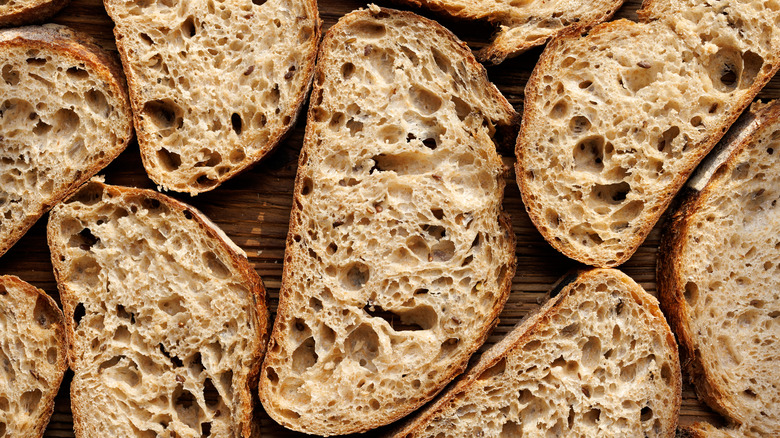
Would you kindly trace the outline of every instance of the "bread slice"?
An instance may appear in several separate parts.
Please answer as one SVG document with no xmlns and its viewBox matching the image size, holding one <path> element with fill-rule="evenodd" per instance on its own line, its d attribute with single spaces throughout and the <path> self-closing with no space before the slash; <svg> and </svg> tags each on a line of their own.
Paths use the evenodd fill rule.
<svg viewBox="0 0 780 438">
<path fill-rule="evenodd" d="M 262 283 L 242 252 L 227 236 L 195 209 L 154 191 L 106 185 L 93 180 L 52 211 L 47 229 L 54 270 L 63 303 L 70 346 L 69 355 L 74 375 L 70 390 L 76 435 L 80 437 L 249 437 L 253 405 L 250 387 L 255 387 L 267 336 L 268 316 Z"/>
<path fill-rule="evenodd" d="M 62 313 L 52 298 L 42 291 L 14 276 L 0 276 L 0 366 L 0 437 L 41 437 L 53 411 L 55 398 L 67 366 L 66 357 L 67 350 Z"/>
<path fill-rule="evenodd" d="M 491 64 L 498 64 L 509 58 L 516 56 L 531 48 L 545 44 L 549 40 L 563 33 L 575 30 L 581 32 L 612 17 L 625 0 L 564 0 L 540 1 L 524 0 L 401 0 L 402 2 L 444 13 L 452 17 L 467 20 L 486 20 L 499 26 L 492 42 L 477 53 L 478 59 Z"/>
<path fill-rule="evenodd" d="M 523 321 L 501 341 L 485 353 L 469 372 L 435 402 L 406 424 L 394 437 L 435 437 L 439 438 L 477 436 L 503 437 L 548 436 L 674 437 L 681 397 L 680 368 L 674 338 L 654 298 L 621 271 L 607 269 L 596 269 L 564 278 L 550 293 L 551 298 L 537 311 Z"/>
<path fill-rule="evenodd" d="M 635 252 L 691 172 L 780 66 L 780 28 L 774 25 L 780 18 L 780 11 L 761 3 L 680 1 L 673 7 L 659 0 L 645 5 L 642 23 L 620 20 L 596 26 L 587 36 L 565 35 L 547 46 L 526 87 L 523 125 L 517 144 L 517 178 L 529 216 L 546 239 L 562 253 L 583 263 L 604 267 L 622 264 Z"/>
<path fill-rule="evenodd" d="M 127 76 L 143 163 L 151 179 L 164 188 L 194 194 L 210 190 L 268 154 L 293 126 L 310 86 L 320 34 L 320 25 L 316 0 L 236 0 L 228 2 L 130 2 L 122 0 L 105 0 L 106 10 L 116 24 L 115 35 Z"/>
<path fill-rule="evenodd" d="M 58 12 L 70 2 L 70 0 L 4 0 L 0 5 L 0 27 L 11 26 L 19 26 L 25 24 L 41 22 L 46 20 L 54 15 Z"/>
<path fill-rule="evenodd" d="M 731 137 L 697 177 L 692 179 L 681 207 L 676 211 L 662 244 L 658 262 L 658 276 L 661 301 L 680 342 L 683 358 L 700 398 L 729 419 L 758 435 L 780 436 L 780 371 L 777 366 L 780 349 L 778 338 L 780 319 L 780 272 L 777 265 L 777 249 L 780 245 L 780 159 L 776 152 L 780 150 L 780 100 L 768 104 L 754 104 Z"/>
<path fill-rule="evenodd" d="M 708 423 L 698 422 L 691 425 L 679 427 L 675 438 L 758 438 L 762 435 L 755 435 L 747 431 L 739 429 L 717 428 Z"/>
<path fill-rule="evenodd" d="M 119 63 L 85 36 L 61 26 L 47 25 L 0 30 L 0 255 L 6 252 L 45 212 L 114 159 L 126 146 L 132 135 L 131 111 Z"/>
<path fill-rule="evenodd" d="M 517 114 L 487 78 L 467 47 L 439 24 L 411 13 L 373 7 L 345 15 L 323 38 L 296 183 L 278 312 L 261 376 L 260 398 L 269 416 L 287 428 L 322 435 L 361 432 L 394 421 L 428 401 L 464 368 L 470 355 L 484 342 L 508 295 L 515 268 L 514 237 L 502 208 L 504 170 L 492 137 L 515 122 Z"/>
</svg>

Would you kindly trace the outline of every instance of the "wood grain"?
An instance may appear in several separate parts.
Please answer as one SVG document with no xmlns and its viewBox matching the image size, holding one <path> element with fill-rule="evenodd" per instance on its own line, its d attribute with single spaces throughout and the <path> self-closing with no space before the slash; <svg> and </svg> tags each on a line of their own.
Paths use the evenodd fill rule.
<svg viewBox="0 0 780 438">
<path fill-rule="evenodd" d="M 192 198 L 177 194 L 173 196 L 198 208 L 218 224 L 240 246 L 246 251 L 253 266 L 262 277 L 270 294 L 269 304 L 273 312 L 277 306 L 285 241 L 291 204 L 297 157 L 302 141 L 305 120 L 301 120 L 283 145 L 261 163 L 212 192 Z M 517 239 L 518 270 L 513 282 L 512 293 L 501 316 L 501 322 L 490 337 L 488 345 L 494 343 L 510 330 L 525 314 L 538 305 L 538 301 L 555 281 L 568 270 L 580 266 L 550 248 L 533 226 L 525 211 L 512 173 L 507 176 L 507 188 L 504 206 L 511 216 Z M 15 274 L 41 288 L 58 298 L 45 238 L 46 215 L 0 261 L 0 274 Z M 107 49 L 115 51 L 111 22 L 99 0 L 76 0 L 53 20 L 91 34 Z M 524 55 L 488 69 L 490 77 L 518 110 L 522 110 L 524 86 L 541 51 L 535 48 Z M 636 254 L 620 268 L 651 293 L 655 293 L 655 260 L 660 236 L 666 221 L 662 219 Z M 142 167 L 137 144 L 132 144 L 125 152 L 102 172 L 108 183 L 148 188 L 155 188 Z M 45 437 L 73 437 L 69 397 L 70 371 L 56 400 L 55 411 Z M 422 12 L 426 16 L 438 19 L 474 48 L 479 48 L 488 41 L 492 28 L 485 23 L 465 24 Z M 708 420 L 720 423 L 721 419 L 698 400 L 689 386 L 684 387 L 680 424 L 688 424 L 695 420 Z M 334 24 L 340 16 L 367 4 L 354 0 L 320 0 L 320 12 L 326 29 Z M 265 437 L 296 437 L 301 435 L 286 430 L 277 425 L 263 413 L 258 412 Z M 780 80 L 774 79 L 760 94 L 761 98 L 780 98 Z M 631 0 L 616 15 L 621 18 L 635 18 L 640 1 Z M 392 2 L 376 1 L 379 5 L 393 7 Z M 515 158 L 505 157 L 506 164 L 512 165 Z"/>
</svg>

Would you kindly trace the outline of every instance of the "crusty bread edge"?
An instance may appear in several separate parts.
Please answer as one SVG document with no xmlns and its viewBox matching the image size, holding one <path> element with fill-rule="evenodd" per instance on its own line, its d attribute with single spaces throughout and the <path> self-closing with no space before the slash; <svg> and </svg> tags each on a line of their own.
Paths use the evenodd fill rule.
<svg viewBox="0 0 780 438">
<path fill-rule="evenodd" d="M 167 190 L 186 192 L 192 196 L 213 190 L 229 179 L 245 171 L 269 155 L 289 136 L 299 117 L 303 106 L 310 93 L 316 65 L 315 63 L 322 34 L 322 21 L 319 16 L 317 0 L 302 0 L 308 3 L 314 16 L 313 34 L 310 44 L 314 46 L 311 54 L 306 60 L 303 74 L 307 77 L 307 83 L 295 102 L 291 105 L 289 113 L 276 115 L 278 117 L 290 116 L 290 121 L 275 137 L 271 137 L 266 141 L 267 146 L 253 154 L 249 155 L 241 162 L 219 177 L 214 184 L 202 188 L 190 186 L 188 190 L 180 190 L 173 188 L 175 180 L 169 180 L 169 173 L 161 170 L 154 161 L 153 139 L 140 128 L 141 124 L 140 113 L 142 109 L 140 94 L 136 90 L 144 84 L 138 81 L 131 66 L 123 40 L 124 36 L 120 31 L 119 26 L 114 27 L 115 42 L 126 74 L 131 105 L 133 110 L 133 120 L 137 135 L 143 165 L 148 175 L 155 183 Z M 110 0 L 103 0 L 105 8 L 112 20 L 116 21 L 110 13 L 111 9 L 108 5 Z"/>
<path fill-rule="evenodd" d="M 49 423 L 54 407 L 54 401 L 57 394 L 66 370 L 68 366 L 67 359 L 68 346 L 65 334 L 65 326 L 63 313 L 53 299 L 45 292 L 13 275 L 4 275 L 0 277 L 0 285 L 12 284 L 18 287 L 28 295 L 36 296 L 36 300 L 41 297 L 48 307 L 49 313 L 55 316 L 58 319 L 51 324 L 55 326 L 57 345 L 59 352 L 57 359 L 56 367 L 58 371 L 58 376 L 55 380 L 51 391 L 43 394 L 40 402 L 44 407 L 42 414 L 37 420 L 35 427 L 30 438 L 37 437 L 42 437 L 48 423 Z"/>
<path fill-rule="evenodd" d="M 671 214 L 667 230 L 662 237 L 657 260 L 656 274 L 660 304 L 678 338 L 682 364 L 695 387 L 698 396 L 713 409 L 731 420 L 741 424 L 745 419 L 740 417 L 736 409 L 725 401 L 726 390 L 708 376 L 706 367 L 697 351 L 690 328 L 691 320 L 688 314 L 688 305 L 684 297 L 685 283 L 680 274 L 684 267 L 682 257 L 686 248 L 686 237 L 692 223 L 693 215 L 708 198 L 710 194 L 716 191 L 720 182 L 729 177 L 739 155 L 755 138 L 766 124 L 776 122 L 780 117 L 780 101 L 774 101 L 768 104 L 755 103 L 719 146 L 720 154 L 711 155 L 713 162 L 701 170 L 707 177 L 703 185 L 695 179 L 691 179 L 700 187 L 696 188 L 690 184 L 684 188 L 680 196 L 679 207 Z"/>
<path fill-rule="evenodd" d="M 707 155 L 758 93 L 780 68 L 780 63 L 776 63 L 768 74 L 759 74 L 740 102 L 736 101 L 731 111 L 723 116 L 722 123 L 711 130 L 712 135 L 705 137 L 699 144 L 691 146 L 696 155 L 692 154 L 691 164 L 674 178 L 668 189 L 659 194 L 661 200 L 657 212 L 642 222 L 639 230 L 627 239 L 623 256 L 613 259 L 608 255 L 589 256 L 599 251 L 574 251 L 557 241 L 546 225 L 541 213 L 530 207 L 528 201 L 532 196 L 524 169 L 524 150 L 531 146 L 524 142 L 530 121 L 536 122 L 544 119 L 529 106 L 525 107 L 520 131 L 516 145 L 516 175 L 522 198 L 527 212 L 531 220 L 548 243 L 564 255 L 580 262 L 598 267 L 615 267 L 627 261 L 636 252 L 686 181 L 702 159 Z M 575 28 L 554 39 L 545 49 L 531 75 L 525 89 L 525 95 L 538 95 L 542 77 L 549 70 L 548 66 L 552 61 L 559 47 L 568 41 L 583 37 Z M 637 23 L 624 19 L 620 19 L 595 26 L 590 32 L 612 31 L 622 27 L 646 24 L 645 22 Z"/>
<path fill-rule="evenodd" d="M 263 364 L 258 392 L 260 401 L 266 409 L 266 413 L 275 421 L 287 428 L 298 431 L 326 435 L 364 432 L 393 422 L 409 414 L 433 398 L 446 387 L 447 383 L 463 372 L 468 364 L 469 358 L 485 341 L 499 321 L 499 315 L 510 293 L 517 262 L 515 255 L 516 240 L 509 215 L 502 210 L 498 218 L 500 224 L 509 239 L 508 246 L 512 252 L 507 274 L 497 293 L 496 305 L 490 315 L 485 318 L 488 322 L 481 333 L 476 334 L 477 341 L 473 351 L 468 352 L 460 363 L 453 364 L 439 388 L 421 397 L 418 402 L 409 404 L 396 415 L 388 418 L 369 418 L 361 428 L 353 429 L 316 431 L 302 428 L 280 416 L 270 407 L 271 394 L 265 390 L 262 383 L 267 367 Z M 486 68 L 476 61 L 467 45 L 440 24 L 411 12 L 377 7 L 373 5 L 368 9 L 359 9 L 340 18 L 338 22 L 325 33 L 317 55 L 317 69 L 314 75 L 316 79 L 311 95 L 316 97 L 321 91 L 321 85 L 324 78 L 322 68 L 322 59 L 333 35 L 338 29 L 364 17 L 388 14 L 423 21 L 447 34 L 462 51 L 466 61 L 481 74 L 509 116 L 510 122 L 504 129 L 511 129 L 519 119 L 517 112 L 488 78 Z M 303 145 L 300 154 L 294 188 L 294 198 L 286 244 L 286 249 L 293 245 L 294 235 L 300 231 L 295 225 L 295 214 L 299 209 L 303 186 L 302 169 L 308 166 L 308 148 L 313 142 L 313 133 L 307 123 Z M 290 296 L 291 292 L 288 286 L 292 267 L 290 263 L 284 263 L 277 315 L 287 313 L 290 305 L 286 297 Z M 266 359 L 274 354 L 270 351 L 275 338 L 279 333 L 278 326 L 274 325 Z M 308 119 L 313 118 L 313 108 L 309 107 Z M 502 127 L 497 125 L 497 131 Z"/>
<path fill-rule="evenodd" d="M 17 46 L 50 50 L 61 52 L 69 57 L 89 64 L 111 90 L 120 102 L 127 118 L 130 122 L 130 106 L 123 73 L 118 62 L 113 56 L 103 49 L 89 36 L 60 25 L 44 25 L 0 30 L 0 51 L 7 47 Z M 50 201 L 42 205 L 39 211 L 27 216 L 18 229 L 14 230 L 5 238 L 0 240 L 0 257 L 6 252 L 27 232 L 38 219 L 55 205 L 75 192 L 77 188 L 116 158 L 127 146 L 133 135 L 132 123 L 129 123 L 119 146 L 112 154 L 111 149 L 105 149 L 106 155 L 92 166 L 83 170 L 78 178 L 62 191 L 53 193 Z"/>
<path fill-rule="evenodd" d="M 652 315 L 661 326 L 655 329 L 664 329 L 668 349 L 673 352 L 677 352 L 677 345 L 673 335 L 657 303 L 656 299 L 643 290 L 635 281 L 620 271 L 614 269 L 592 268 L 584 271 L 574 271 L 564 275 L 553 286 L 546 296 L 546 302 L 530 312 L 502 339 L 492 347 L 484 352 L 476 364 L 433 403 L 401 425 L 399 430 L 389 433 L 386 438 L 411 438 L 417 436 L 434 418 L 439 413 L 460 394 L 466 392 L 482 373 L 494 366 L 515 348 L 523 343 L 541 327 L 544 318 L 556 312 L 562 305 L 564 299 L 576 285 L 585 281 L 589 278 L 605 274 L 614 276 L 623 283 L 644 309 Z M 675 361 L 673 372 L 676 393 L 674 398 L 673 417 L 674 423 L 670 428 L 669 438 L 674 435 L 681 402 L 682 380 L 679 362 Z"/>
<path fill-rule="evenodd" d="M 0 27 L 13 26 L 18 26 L 27 24 L 43 22 L 54 15 L 70 3 L 70 0 L 45 0 L 43 3 L 30 7 L 25 8 L 17 12 L 5 15 L 0 15 Z"/>
<path fill-rule="evenodd" d="M 242 251 L 237 251 L 237 246 L 220 230 L 198 210 L 193 207 L 155 191 L 128 187 L 107 185 L 94 179 L 78 188 L 80 189 L 89 184 L 96 184 L 104 190 L 116 190 L 123 196 L 136 196 L 154 199 L 176 211 L 190 213 L 196 224 L 212 239 L 226 249 L 234 266 L 239 270 L 249 289 L 258 317 L 258 330 L 262 333 L 257 349 L 254 353 L 255 359 L 248 374 L 247 383 L 241 394 L 242 412 L 237 413 L 235 421 L 240 425 L 243 437 L 249 437 L 253 414 L 252 395 L 258 376 L 268 338 L 270 317 L 266 302 L 266 292 L 261 279 L 249 263 Z M 47 240 L 51 255 L 51 259 L 65 315 L 66 335 L 70 346 L 74 345 L 75 329 L 72 323 L 76 305 L 73 298 L 73 291 L 66 286 L 62 272 L 67 268 L 63 262 L 64 256 L 55 242 L 56 236 L 55 226 L 59 221 L 59 208 L 55 208 L 51 213 L 47 227 Z M 75 391 L 72 387 L 71 392 L 74 430 L 77 436 L 85 437 L 91 436 L 83 420 L 88 414 L 77 401 Z M 73 369 L 75 358 L 73 348 L 68 348 L 69 365 Z"/>
</svg>

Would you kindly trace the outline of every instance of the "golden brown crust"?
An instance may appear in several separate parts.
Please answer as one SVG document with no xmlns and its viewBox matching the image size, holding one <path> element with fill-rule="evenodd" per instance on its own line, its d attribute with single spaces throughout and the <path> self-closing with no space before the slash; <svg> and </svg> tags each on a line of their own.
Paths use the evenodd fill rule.
<svg viewBox="0 0 780 438">
<path fill-rule="evenodd" d="M 63 56 L 89 64 L 100 76 L 103 81 L 122 104 L 122 109 L 129 122 L 131 110 L 122 69 L 117 59 L 99 46 L 90 36 L 59 25 L 44 25 L 0 30 L 0 52 L 6 48 L 21 47 L 58 52 Z M 63 191 L 53 193 L 48 202 L 44 203 L 39 211 L 28 215 L 21 227 L 0 240 L 0 256 L 19 240 L 40 217 L 58 203 L 72 194 L 81 185 L 116 158 L 126 147 L 133 135 L 132 123 L 128 123 L 123 136 L 120 137 L 118 147 L 106 150 L 106 154 L 92 166 L 83 170 L 78 179 L 74 181 Z"/>
<path fill-rule="evenodd" d="M 13 26 L 19 26 L 29 24 L 42 22 L 50 18 L 70 3 L 70 0 L 48 0 L 20 10 L 10 13 L 4 13 L 0 12 L 0 27 Z"/>
</svg>

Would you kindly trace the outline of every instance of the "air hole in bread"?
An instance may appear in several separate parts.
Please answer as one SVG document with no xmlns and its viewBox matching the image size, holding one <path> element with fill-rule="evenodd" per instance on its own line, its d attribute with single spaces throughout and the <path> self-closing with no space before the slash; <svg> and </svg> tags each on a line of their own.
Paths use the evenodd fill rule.
<svg viewBox="0 0 780 438">
<path fill-rule="evenodd" d="M 315 342 L 314 337 L 309 337 L 295 349 L 292 355 L 292 368 L 295 373 L 301 374 L 317 363 L 318 356 L 315 350 Z"/>
<path fill-rule="evenodd" d="M 184 37 L 189 38 L 193 37 L 196 33 L 197 30 L 193 16 L 188 16 L 184 21 L 181 26 L 181 33 Z"/>
<path fill-rule="evenodd" d="M 162 343 L 161 343 L 159 344 L 158 345 L 159 351 L 172 363 L 174 367 L 178 368 L 183 366 L 183 361 L 176 356 L 177 355 L 172 355 L 167 351 Z"/>
<path fill-rule="evenodd" d="M 695 305 L 698 299 L 699 291 L 698 285 L 695 283 L 690 281 L 685 284 L 684 293 L 684 297 L 689 306 Z"/>
<path fill-rule="evenodd" d="M 583 365 L 588 368 L 594 368 L 599 361 L 601 357 L 601 342 L 599 338 L 595 337 L 589 337 L 585 344 L 583 345 L 582 350 L 582 359 L 581 361 Z"/>
<path fill-rule="evenodd" d="M 373 362 L 378 354 L 379 346 L 379 339 L 377 334 L 371 325 L 364 323 L 351 332 L 345 341 L 346 355 L 361 366 L 372 372 L 376 372 L 376 367 Z"/>
<path fill-rule="evenodd" d="M 205 188 L 214 186 L 219 182 L 206 174 L 202 174 L 197 177 L 195 181 L 195 185 L 200 188 Z"/>
<path fill-rule="evenodd" d="M 242 119 L 240 115 L 236 113 L 233 113 L 231 117 L 231 125 L 233 130 L 236 134 L 237 135 L 241 135 L 242 131 L 243 125 Z"/>
<path fill-rule="evenodd" d="M 343 64 L 341 70 L 342 79 L 347 80 L 351 78 L 355 72 L 356 67 L 353 63 L 349 62 Z"/>
<path fill-rule="evenodd" d="M 354 33 L 361 37 L 366 38 L 376 39 L 381 38 L 386 34 L 386 28 L 383 24 L 375 22 L 369 21 L 360 21 L 360 22 L 353 23 L 351 27 Z"/>
<path fill-rule="evenodd" d="M 360 290 L 370 277 L 370 268 L 362 262 L 355 262 L 347 267 L 341 281 L 341 286 L 348 290 L 355 291 Z"/>
<path fill-rule="evenodd" d="M 167 313 L 172 316 L 187 310 L 182 304 L 183 300 L 181 296 L 175 295 L 162 300 L 161 300 L 158 305 L 159 308 Z"/>
<path fill-rule="evenodd" d="M 83 303 L 78 303 L 74 311 L 73 318 L 76 325 L 77 326 L 79 325 L 82 319 L 85 315 L 86 314 L 85 307 Z"/>
<path fill-rule="evenodd" d="M 204 382 L 203 389 L 204 400 L 206 404 L 206 406 L 213 409 L 218 406 L 221 399 L 220 395 L 217 389 L 214 385 L 210 377 L 206 377 Z M 269 375 L 272 370 L 269 368 Z"/>
<path fill-rule="evenodd" d="M 8 85 L 15 86 L 19 83 L 19 72 L 11 65 L 5 65 L 2 69 L 2 78 Z"/>
<path fill-rule="evenodd" d="M 351 118 L 346 122 L 346 127 L 349 129 L 350 135 L 354 137 L 357 133 L 362 131 L 364 126 L 362 122 L 358 121 L 353 118 Z"/>
<path fill-rule="evenodd" d="M 653 409 L 648 406 L 646 406 L 641 409 L 640 414 L 640 420 L 643 422 L 650 420 L 653 416 Z"/>
<path fill-rule="evenodd" d="M 89 107 L 94 113 L 99 115 L 103 117 L 108 117 L 111 111 L 111 107 L 108 102 L 104 94 L 99 90 L 95 89 L 91 89 L 85 94 L 86 101 Z"/>
<path fill-rule="evenodd" d="M 472 113 L 473 111 L 472 107 L 466 102 L 462 99 L 457 96 L 453 95 L 451 99 L 454 104 L 456 113 L 459 120 L 464 121 L 468 115 Z"/>
<path fill-rule="evenodd" d="M 181 157 L 178 153 L 172 152 L 165 148 L 160 148 L 156 153 L 158 162 L 162 168 L 168 171 L 172 171 L 178 169 L 182 164 Z"/>
<path fill-rule="evenodd" d="M 81 80 L 85 79 L 89 77 L 89 74 L 85 69 L 74 66 L 75 67 L 71 67 L 66 70 L 66 74 L 70 77 L 74 79 Z"/>
<path fill-rule="evenodd" d="M 51 310 L 48 302 L 45 297 L 39 295 L 36 301 L 35 306 L 33 312 L 33 318 L 36 323 L 43 328 L 46 329 L 48 328 L 51 322 L 51 316 L 50 314 Z"/>
<path fill-rule="evenodd" d="M 132 336 L 130 332 L 126 326 L 121 325 L 115 330 L 113 337 L 114 340 L 120 343 L 129 344 Z"/>
<path fill-rule="evenodd" d="M 568 103 L 564 100 L 559 100 L 553 107 L 550 112 L 550 117 L 554 119 L 559 119 L 567 116 L 569 109 Z"/>
<path fill-rule="evenodd" d="M 571 119 L 569 124 L 569 128 L 572 133 L 576 135 L 582 134 L 590 130 L 591 126 L 591 122 L 587 117 L 583 116 L 576 116 Z"/>
<path fill-rule="evenodd" d="M 0 411 L 7 412 L 9 411 L 9 402 L 7 398 L 2 396 L 0 396 Z"/>
<path fill-rule="evenodd" d="M 497 363 L 481 373 L 477 378 L 479 380 L 486 380 L 502 374 L 506 371 L 506 356 Z"/>
<path fill-rule="evenodd" d="M 446 360 L 457 350 L 459 343 L 460 345 L 460 340 L 456 338 L 449 338 L 444 341 L 441 345 L 439 354 L 436 361 L 441 361 Z"/>
<path fill-rule="evenodd" d="M 455 250 L 455 245 L 452 241 L 448 240 L 444 240 L 437 243 L 431 247 L 431 252 L 428 261 L 441 262 L 445 262 L 450 260 L 454 256 Z"/>
<path fill-rule="evenodd" d="M 211 436 L 211 422 L 205 422 L 201 423 L 201 437 L 206 438 Z M 258 0 L 253 0 L 256 1 Z"/>
<path fill-rule="evenodd" d="M 412 85 L 409 94 L 413 106 L 422 114 L 429 115 L 439 110 L 443 103 L 442 99 L 434 93 L 418 85 Z"/>
<path fill-rule="evenodd" d="M 36 389 L 23 393 L 20 399 L 20 403 L 23 408 L 27 414 L 31 414 L 36 410 L 39 403 L 42 397 L 42 391 L 39 389 Z"/>
<path fill-rule="evenodd" d="M 171 134 L 173 130 L 182 128 L 183 124 L 183 111 L 180 106 L 175 103 L 170 99 L 163 99 L 146 102 L 143 106 L 141 113 L 141 117 L 150 121 L 156 128 L 160 135 L 167 136 Z"/>
<path fill-rule="evenodd" d="M 58 350 L 56 347 L 50 347 L 47 351 L 46 355 L 48 363 L 53 365 L 57 363 L 58 355 L 59 355 Z"/>
<path fill-rule="evenodd" d="M 55 113 L 52 118 L 52 124 L 54 127 L 54 134 L 60 137 L 67 137 L 74 133 L 80 124 L 80 119 L 74 110 L 62 108 Z M 74 156 L 74 154 L 70 151 L 69 155 Z"/>
<path fill-rule="evenodd" d="M 182 384 L 178 384 L 173 394 L 173 404 L 179 421 L 183 422 L 191 428 L 197 430 L 202 414 L 200 407 L 192 393 L 185 389 L 184 389 Z"/>
<path fill-rule="evenodd" d="M 603 136 L 598 135 L 587 137 L 579 141 L 575 146 L 573 153 L 576 167 L 578 170 L 599 173 L 604 169 L 604 158 L 605 140 Z"/>
<path fill-rule="evenodd" d="M 590 198 L 597 201 L 613 205 L 617 205 L 623 203 L 631 190 L 630 185 L 626 182 L 619 183 L 603 185 L 595 183 L 590 192 Z"/>
<path fill-rule="evenodd" d="M 449 74 L 452 69 L 451 63 L 448 57 L 436 48 L 431 46 L 431 53 L 436 66 L 445 74 Z"/>
</svg>

